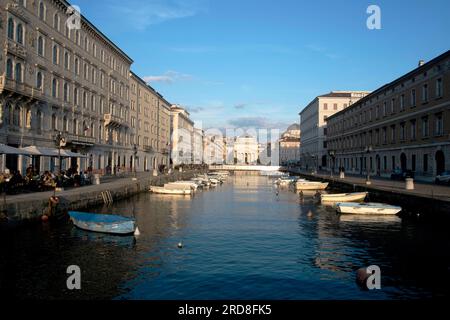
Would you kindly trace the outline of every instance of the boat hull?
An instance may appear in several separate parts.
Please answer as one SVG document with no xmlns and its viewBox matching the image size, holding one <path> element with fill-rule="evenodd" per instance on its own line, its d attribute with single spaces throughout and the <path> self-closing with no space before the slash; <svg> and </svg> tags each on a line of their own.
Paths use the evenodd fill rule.
<svg viewBox="0 0 450 320">
<path fill-rule="evenodd" d="M 111 215 L 93 214 L 77 212 L 69 212 L 70 219 L 75 226 L 80 229 L 93 232 L 110 234 L 121 235 L 129 235 L 134 233 L 136 229 L 136 224 L 134 220 L 118 216 Z"/>
<path fill-rule="evenodd" d="M 363 192 L 361 193 L 357 193 L 337 194 L 322 194 L 321 197 L 321 201 L 324 202 L 328 203 L 345 202 L 355 202 L 362 201 L 367 197 L 368 193 L 367 192 Z"/>
<path fill-rule="evenodd" d="M 325 190 L 328 186 L 329 183 L 310 182 L 297 182 L 296 185 L 296 189 L 299 190 Z"/>
<path fill-rule="evenodd" d="M 337 203 L 337 212 L 343 214 L 351 214 L 374 215 L 396 215 L 403 209 L 400 207 L 383 204 L 368 203 L 366 204 L 346 203 Z"/>
<path fill-rule="evenodd" d="M 191 190 L 181 189 L 172 189 L 174 190 L 163 188 L 165 187 L 151 187 L 150 190 L 152 192 L 158 194 L 180 195 L 191 195 L 192 191 Z"/>
</svg>

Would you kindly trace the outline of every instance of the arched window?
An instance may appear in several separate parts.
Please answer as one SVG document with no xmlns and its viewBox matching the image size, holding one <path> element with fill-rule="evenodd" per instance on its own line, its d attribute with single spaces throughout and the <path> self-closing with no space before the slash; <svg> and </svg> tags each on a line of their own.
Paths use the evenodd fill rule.
<svg viewBox="0 0 450 320">
<path fill-rule="evenodd" d="M 78 134 L 78 123 L 77 119 L 74 119 L 73 122 L 73 134 L 76 134 L 74 135 Z"/>
<path fill-rule="evenodd" d="M 74 88 L 74 104 L 77 105 L 78 105 L 79 101 L 79 93 L 78 88 Z"/>
<path fill-rule="evenodd" d="M 37 89 L 42 90 L 43 84 L 43 79 L 42 72 L 40 71 L 37 72 L 36 81 L 36 87 Z"/>
<path fill-rule="evenodd" d="M 46 9 L 44 3 L 41 1 L 39 5 L 39 17 L 40 19 L 45 21 L 46 11 Z"/>
<path fill-rule="evenodd" d="M 58 54 L 59 56 L 59 50 L 57 45 L 54 45 L 53 48 L 53 64 L 58 64 L 59 60 Z"/>
<path fill-rule="evenodd" d="M 23 32 L 23 25 L 19 23 L 17 26 L 16 33 L 16 41 L 21 44 L 23 44 L 24 37 Z"/>
<path fill-rule="evenodd" d="M 77 58 L 75 58 L 75 72 L 78 76 L 79 74 L 79 59 Z"/>
<path fill-rule="evenodd" d="M 22 67 L 21 63 L 17 63 L 15 69 L 15 78 L 16 82 L 17 82 L 21 83 L 23 79 L 22 78 Z"/>
<path fill-rule="evenodd" d="M 52 82 L 52 96 L 53 98 L 57 98 L 57 85 L 58 87 L 57 79 L 53 79 Z"/>
<path fill-rule="evenodd" d="M 14 40 L 14 22 L 13 18 L 9 18 L 8 21 L 8 33 L 7 31 L 8 37 L 9 39 Z"/>
<path fill-rule="evenodd" d="M 13 77 L 13 63 L 11 59 L 7 59 L 6 73 L 6 77 L 10 79 L 14 78 Z"/>
<path fill-rule="evenodd" d="M 64 89 L 63 87 L 64 95 L 64 101 L 67 102 L 69 101 L 69 87 L 68 83 L 64 83 Z"/>
<path fill-rule="evenodd" d="M 37 130 L 42 130 L 42 115 L 41 111 L 37 111 L 36 116 L 36 120 Z"/>
<path fill-rule="evenodd" d="M 20 116 L 21 110 L 19 106 L 15 106 L 13 114 L 13 125 L 19 127 L 20 125 Z"/>
<path fill-rule="evenodd" d="M 55 13 L 53 21 L 53 25 L 54 29 L 57 29 L 55 30 L 60 31 L 60 20 L 59 15 Z"/>
<path fill-rule="evenodd" d="M 87 92 L 84 92 L 83 95 L 83 108 L 87 108 Z"/>
<path fill-rule="evenodd" d="M 39 55 L 44 56 L 44 40 L 42 36 L 39 36 L 38 39 L 37 48 L 38 46 L 38 53 Z"/>
<path fill-rule="evenodd" d="M 88 66 L 85 62 L 84 67 L 84 77 L 87 81 L 88 79 Z"/>
<path fill-rule="evenodd" d="M 67 52 L 65 52 L 64 57 L 64 66 L 66 70 L 70 70 L 70 64 L 69 53 Z"/>
<path fill-rule="evenodd" d="M 67 116 L 64 116 L 63 121 L 63 128 L 64 132 L 68 132 L 68 121 Z"/>
<path fill-rule="evenodd" d="M 57 128 L 57 118 L 56 114 L 52 114 L 51 123 L 51 128 L 52 130 L 56 130 Z"/>
</svg>

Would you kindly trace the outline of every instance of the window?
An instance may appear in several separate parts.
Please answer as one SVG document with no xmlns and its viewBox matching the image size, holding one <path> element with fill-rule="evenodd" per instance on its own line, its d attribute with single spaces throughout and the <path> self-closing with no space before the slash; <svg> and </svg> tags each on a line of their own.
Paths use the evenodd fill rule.
<svg viewBox="0 0 450 320">
<path fill-rule="evenodd" d="M 14 40 L 14 22 L 13 18 L 9 18 L 8 21 L 8 32 L 7 30 L 8 37 L 9 39 Z"/>
<path fill-rule="evenodd" d="M 405 109 L 405 102 L 404 104 L 405 97 L 403 93 L 400 97 L 400 111 L 404 111 Z"/>
<path fill-rule="evenodd" d="M 54 15 L 53 24 L 53 28 L 57 30 L 58 31 L 60 31 L 60 19 L 58 14 L 56 14 Z"/>
<path fill-rule="evenodd" d="M 69 101 L 69 87 L 68 83 L 64 83 L 64 89 L 63 87 L 64 94 L 63 92 L 64 97 L 64 101 L 67 102 Z"/>
<path fill-rule="evenodd" d="M 76 38 L 75 38 L 77 46 L 78 45 L 80 45 L 80 33 L 78 29 L 76 32 Z"/>
<path fill-rule="evenodd" d="M 36 88 L 42 90 L 43 86 L 43 79 L 42 72 L 40 71 L 37 72 L 36 81 Z"/>
<path fill-rule="evenodd" d="M 424 86 L 423 84 L 422 91 L 422 100 L 424 103 L 428 102 L 428 86 L 426 83 Z"/>
<path fill-rule="evenodd" d="M 74 104 L 77 105 L 78 105 L 79 101 L 79 92 L 78 88 L 74 88 Z"/>
<path fill-rule="evenodd" d="M 37 48 L 38 46 L 38 55 L 43 56 L 44 56 L 44 40 L 42 36 L 39 36 L 38 39 Z"/>
<path fill-rule="evenodd" d="M 403 141 L 406 139 L 405 127 L 406 127 L 405 123 L 401 123 L 400 126 L 400 140 Z"/>
<path fill-rule="evenodd" d="M 417 136 L 416 130 L 417 132 L 416 124 L 416 120 L 412 120 L 410 121 L 411 135 L 411 140 L 416 140 L 416 134 Z"/>
<path fill-rule="evenodd" d="M 423 171 L 424 173 L 428 172 L 428 154 L 424 154 L 423 157 Z"/>
<path fill-rule="evenodd" d="M 10 79 L 14 78 L 13 77 L 13 63 L 11 59 L 7 59 L 6 73 L 6 77 Z"/>
<path fill-rule="evenodd" d="M 66 70 L 70 70 L 70 60 L 69 53 L 67 52 L 65 52 L 64 57 L 64 66 Z"/>
<path fill-rule="evenodd" d="M 87 92 L 84 92 L 83 95 L 83 108 L 87 108 Z"/>
<path fill-rule="evenodd" d="M 21 63 L 17 63 L 15 69 L 15 78 L 16 82 L 22 83 L 23 82 L 22 75 L 22 67 Z"/>
<path fill-rule="evenodd" d="M 333 106 L 334 110 L 338 110 L 338 104 L 335 103 Z"/>
<path fill-rule="evenodd" d="M 21 110 L 19 106 L 15 106 L 13 113 L 13 125 L 19 127 L 21 122 L 20 116 Z"/>
<path fill-rule="evenodd" d="M 17 26 L 16 33 L 16 40 L 18 43 L 23 45 L 24 38 L 24 34 L 23 25 L 19 23 Z"/>
<path fill-rule="evenodd" d="M 57 118 L 56 114 L 53 114 L 51 120 L 51 126 L 52 130 L 57 130 Z"/>
<path fill-rule="evenodd" d="M 77 135 L 78 133 L 78 128 L 79 130 L 78 126 L 78 122 L 77 119 L 74 119 L 73 122 L 73 134 Z"/>
<path fill-rule="evenodd" d="M 41 1 L 39 5 L 39 14 L 38 14 L 40 19 L 44 21 L 45 21 L 46 15 L 46 9 L 44 3 Z"/>
<path fill-rule="evenodd" d="M 395 140 L 396 136 L 396 129 L 395 125 L 392 125 L 391 128 L 391 142 L 394 143 L 396 139 Z"/>
<path fill-rule="evenodd" d="M 328 105 L 326 102 L 324 105 L 324 110 L 328 110 Z"/>
<path fill-rule="evenodd" d="M 91 110 L 94 111 L 96 110 L 95 96 L 93 95 L 91 95 Z"/>
<path fill-rule="evenodd" d="M 87 81 L 88 79 L 88 66 L 85 62 L 84 67 L 84 77 Z"/>
<path fill-rule="evenodd" d="M 384 118 L 387 114 L 387 102 L 384 102 L 383 107 L 383 116 Z"/>
<path fill-rule="evenodd" d="M 64 132 L 68 132 L 69 130 L 68 121 L 67 116 L 64 116 L 63 121 L 63 130 Z"/>
<path fill-rule="evenodd" d="M 395 113 L 395 99 L 394 97 L 391 101 L 391 114 Z"/>
<path fill-rule="evenodd" d="M 57 45 L 54 45 L 53 48 L 53 64 L 57 65 L 59 62 L 59 49 Z"/>
<path fill-rule="evenodd" d="M 429 124 L 428 117 L 424 117 L 423 119 L 422 117 L 422 137 L 428 137 L 429 133 Z"/>
<path fill-rule="evenodd" d="M 443 97 L 443 89 L 442 78 L 436 80 L 436 98 L 439 98 Z"/>
<path fill-rule="evenodd" d="M 414 88 L 411 92 L 411 106 L 414 107 L 416 106 L 416 91 Z"/>
<path fill-rule="evenodd" d="M 443 117 L 442 113 L 440 113 L 435 115 L 435 133 L 438 137 L 439 136 L 443 135 Z"/>
<path fill-rule="evenodd" d="M 74 65 L 74 67 L 76 75 L 79 75 L 79 59 L 77 58 L 75 58 Z"/>
<path fill-rule="evenodd" d="M 58 83 L 57 79 L 53 79 L 52 82 L 52 96 L 53 98 L 57 98 L 57 95 Z"/>
</svg>

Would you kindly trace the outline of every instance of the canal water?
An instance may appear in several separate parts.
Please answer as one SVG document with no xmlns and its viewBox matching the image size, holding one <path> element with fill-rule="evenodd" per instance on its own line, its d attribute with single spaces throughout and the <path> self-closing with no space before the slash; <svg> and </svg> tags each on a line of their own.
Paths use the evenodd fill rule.
<svg viewBox="0 0 450 320">
<path fill-rule="evenodd" d="M 338 216 L 332 208 L 321 207 L 313 197 L 307 196 L 301 201 L 295 192 L 285 189 L 278 191 L 268 177 L 245 176 L 229 178 L 225 184 L 214 189 L 198 192 L 192 199 L 187 197 L 143 194 L 106 208 L 92 208 L 93 212 L 107 212 L 136 217 L 141 234 L 136 240 L 132 237 L 119 237 L 85 232 L 76 229 L 66 220 L 36 225 L 10 231 L 2 231 L 0 235 L 0 295 L 4 297 L 26 299 L 292 299 L 425 299 L 448 296 L 450 239 L 447 229 L 412 220 L 405 220 L 395 217 L 367 218 L 355 216 Z M 363 291 L 355 284 L 355 270 L 376 264 L 381 270 L 381 290 Z M 81 267 L 81 290 L 71 291 L 66 288 L 67 268 L 70 264 Z M 180 241 L 184 246 L 181 250 L 177 245 Z"/>
</svg>

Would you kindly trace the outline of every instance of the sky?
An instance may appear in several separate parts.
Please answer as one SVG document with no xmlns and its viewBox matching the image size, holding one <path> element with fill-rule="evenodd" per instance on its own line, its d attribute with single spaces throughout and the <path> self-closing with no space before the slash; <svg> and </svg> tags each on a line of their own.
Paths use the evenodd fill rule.
<svg viewBox="0 0 450 320">
<path fill-rule="evenodd" d="M 282 130 L 292 123 L 299 122 L 299 112 L 317 96 L 335 90 L 363 90 L 372 91 L 417 67 L 419 59 L 428 61 L 450 49 L 450 0 L 375 0 L 371 1 L 351 0 L 342 1 L 318 0 L 135 0 L 73 0 L 71 4 L 78 5 L 85 16 L 134 60 L 132 70 L 157 90 L 171 103 L 185 106 L 199 127 L 208 128 L 277 128 Z M 381 11 L 381 29 L 369 30 L 366 22 L 370 15 L 366 9 L 371 5 L 377 5 Z"/>
</svg>

